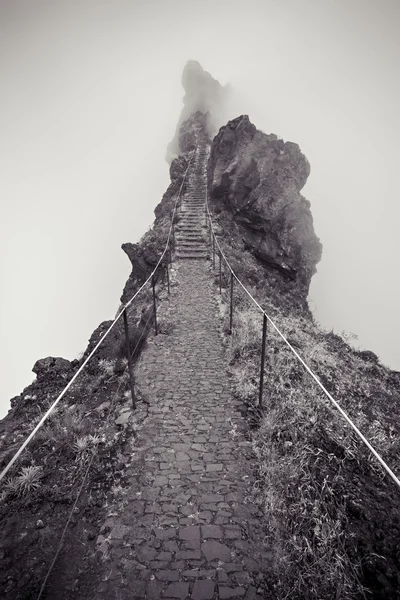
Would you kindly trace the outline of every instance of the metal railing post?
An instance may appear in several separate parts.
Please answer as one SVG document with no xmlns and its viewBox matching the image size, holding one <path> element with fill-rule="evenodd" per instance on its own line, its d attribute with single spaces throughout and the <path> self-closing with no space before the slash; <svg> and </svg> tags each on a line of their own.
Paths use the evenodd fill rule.
<svg viewBox="0 0 400 600">
<path fill-rule="evenodd" d="M 233 298 L 234 280 L 233 273 L 231 270 L 230 289 L 230 319 L 229 334 L 232 334 L 233 322 Z"/>
<path fill-rule="evenodd" d="M 260 376 L 259 399 L 259 406 L 261 409 L 262 404 L 264 377 L 265 355 L 266 338 L 267 330 L 267 318 L 264 313 L 263 320 L 263 329 L 262 340 L 261 363 Z"/>
<path fill-rule="evenodd" d="M 155 333 L 156 337 L 158 333 L 157 316 L 156 296 L 155 291 L 155 281 L 154 276 L 153 274 L 152 281 L 153 301 L 154 319 Z"/>
<path fill-rule="evenodd" d="M 170 293 L 170 284 L 169 267 L 169 263 L 167 258 L 166 267 L 167 280 L 167 284 L 168 296 Z"/>
<path fill-rule="evenodd" d="M 222 262 L 221 251 L 219 251 L 219 281 L 220 295 L 222 292 Z"/>
<path fill-rule="evenodd" d="M 126 342 L 127 355 L 129 375 L 130 384 L 132 401 L 132 405 L 134 410 L 136 409 L 136 405 L 134 387 L 134 382 L 133 369 L 131 352 L 130 345 L 129 336 L 128 319 L 127 321 L 126 307 L 123 312 L 123 317 L 125 334 Z"/>
<path fill-rule="evenodd" d="M 213 261 L 213 269 L 215 269 L 215 238 L 213 234 L 212 239 L 212 245 Z"/>
</svg>

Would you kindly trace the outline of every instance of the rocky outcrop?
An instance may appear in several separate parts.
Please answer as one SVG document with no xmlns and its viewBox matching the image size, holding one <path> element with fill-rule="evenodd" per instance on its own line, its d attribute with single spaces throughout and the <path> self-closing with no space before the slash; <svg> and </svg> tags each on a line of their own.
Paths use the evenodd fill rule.
<svg viewBox="0 0 400 600">
<path fill-rule="evenodd" d="M 61 373 L 69 370 L 72 366 L 70 361 L 64 358 L 60 357 L 48 357 L 46 358 L 37 360 L 32 369 L 33 372 L 37 375 L 38 379 L 51 373 Z"/>
<path fill-rule="evenodd" d="M 288 278 L 297 282 L 303 294 L 307 294 L 312 275 L 316 272 L 316 265 L 321 258 L 322 246 L 314 231 L 310 204 L 300 193 L 310 172 L 310 165 L 297 144 L 283 141 L 273 134 L 268 135 L 256 129 L 245 114 L 227 123 L 213 140 L 209 164 L 209 195 L 211 202 L 220 209 L 225 208 L 232 216 L 239 229 L 246 249 L 250 250 L 263 264 L 278 271 Z"/>
<path fill-rule="evenodd" d="M 197 61 L 188 61 L 183 69 L 182 80 L 182 85 L 185 91 L 185 95 L 183 99 L 184 104 L 178 122 L 174 138 L 168 146 L 166 158 L 169 163 L 172 160 L 182 152 L 185 152 L 185 140 L 182 138 L 181 129 L 182 124 L 191 119 L 193 115 L 197 114 L 207 115 L 204 132 L 205 131 L 209 134 L 214 135 L 222 123 L 226 122 L 226 116 L 224 119 L 224 107 L 230 95 L 230 85 L 223 86 L 206 71 L 202 67 Z"/>
<path fill-rule="evenodd" d="M 209 113 L 205 114 L 198 111 L 185 121 L 180 128 L 179 135 L 179 142 L 182 152 L 191 152 L 197 148 L 211 142 L 211 138 L 207 131 L 208 127 L 208 122 L 210 117 Z"/>
</svg>

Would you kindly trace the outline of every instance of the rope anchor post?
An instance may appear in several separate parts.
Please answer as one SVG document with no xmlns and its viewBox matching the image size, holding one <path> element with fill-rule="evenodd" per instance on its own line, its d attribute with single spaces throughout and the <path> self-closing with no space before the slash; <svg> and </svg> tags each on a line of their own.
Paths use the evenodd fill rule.
<svg viewBox="0 0 400 600">
<path fill-rule="evenodd" d="M 129 330 L 127 316 L 126 311 L 126 307 L 123 312 L 124 329 L 125 331 L 126 346 L 128 365 L 131 393 L 133 410 L 137 409 L 136 408 L 136 404 L 134 386 L 134 378 L 132 360 L 129 337 Z"/>
<path fill-rule="evenodd" d="M 261 361 L 260 375 L 259 396 L 259 407 L 262 408 L 263 400 L 263 392 L 264 378 L 265 356 L 266 337 L 267 331 L 267 318 L 265 314 L 263 316 L 263 329 L 262 338 Z"/>
<path fill-rule="evenodd" d="M 155 291 L 155 278 L 153 274 L 151 281 L 152 285 L 153 299 L 153 304 L 154 320 L 155 334 L 157 337 L 158 333 L 157 314 L 156 294 Z"/>
<path fill-rule="evenodd" d="M 219 286 L 220 294 L 222 294 L 222 260 L 221 251 L 219 251 Z"/>
<path fill-rule="evenodd" d="M 166 266 L 167 284 L 168 295 L 170 295 L 170 282 L 169 265 L 169 260 L 167 256 Z"/>
<path fill-rule="evenodd" d="M 212 235 L 212 246 L 213 262 L 213 269 L 215 269 L 215 237 L 216 236 Z"/>
<path fill-rule="evenodd" d="M 229 334 L 232 334 L 233 324 L 233 298 L 234 282 L 234 278 L 233 273 L 231 270 L 230 285 L 230 317 Z"/>
</svg>

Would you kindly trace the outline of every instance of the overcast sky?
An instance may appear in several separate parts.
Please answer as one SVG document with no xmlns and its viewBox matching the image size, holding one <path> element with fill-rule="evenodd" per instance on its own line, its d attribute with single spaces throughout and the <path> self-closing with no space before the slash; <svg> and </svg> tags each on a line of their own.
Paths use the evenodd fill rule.
<svg viewBox="0 0 400 600">
<path fill-rule="evenodd" d="M 310 304 L 324 328 L 357 333 L 361 347 L 374 350 L 388 366 L 400 370 L 399 333 L 399 173 L 400 96 L 399 73 L 400 3 L 396 0 L 111 0 L 107 1 L 71 0 L 0 0 L 0 89 L 1 295 L 0 318 L 1 342 L 0 417 L 8 410 L 8 401 L 34 379 L 31 369 L 36 359 L 51 355 L 73 358 L 85 348 L 91 332 L 101 321 L 114 317 L 131 264 L 120 248 L 122 242 L 137 241 L 153 222 L 153 211 L 170 181 L 164 157 L 182 106 L 181 72 L 186 60 L 195 59 L 223 84 L 230 82 L 236 90 L 234 116 L 245 113 L 258 128 L 299 144 L 311 164 L 311 174 L 303 193 L 311 202 L 316 231 L 325 249 L 311 288 Z"/>
</svg>

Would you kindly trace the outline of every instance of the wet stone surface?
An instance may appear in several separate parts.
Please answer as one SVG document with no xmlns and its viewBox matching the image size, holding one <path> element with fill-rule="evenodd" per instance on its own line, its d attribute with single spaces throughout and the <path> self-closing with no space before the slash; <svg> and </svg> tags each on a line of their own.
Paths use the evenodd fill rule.
<svg viewBox="0 0 400 600">
<path fill-rule="evenodd" d="M 136 369 L 137 384 L 150 402 L 149 415 L 139 433 L 134 452 L 129 486 L 118 514 L 113 514 L 109 531 L 100 536 L 105 577 L 95 596 L 97 600 L 170 599 L 214 600 L 225 598 L 262 599 L 262 572 L 269 568 L 263 561 L 260 510 L 249 498 L 252 485 L 252 467 L 250 445 L 245 436 L 245 424 L 230 390 L 223 347 L 220 338 L 214 286 L 209 262 L 205 260 L 183 260 L 176 264 L 178 285 L 172 287 L 170 298 L 162 303 L 159 314 L 173 326 L 168 334 L 152 335 Z M 115 579 L 107 578 L 107 573 L 118 573 L 121 584 L 115 585 Z"/>
</svg>

